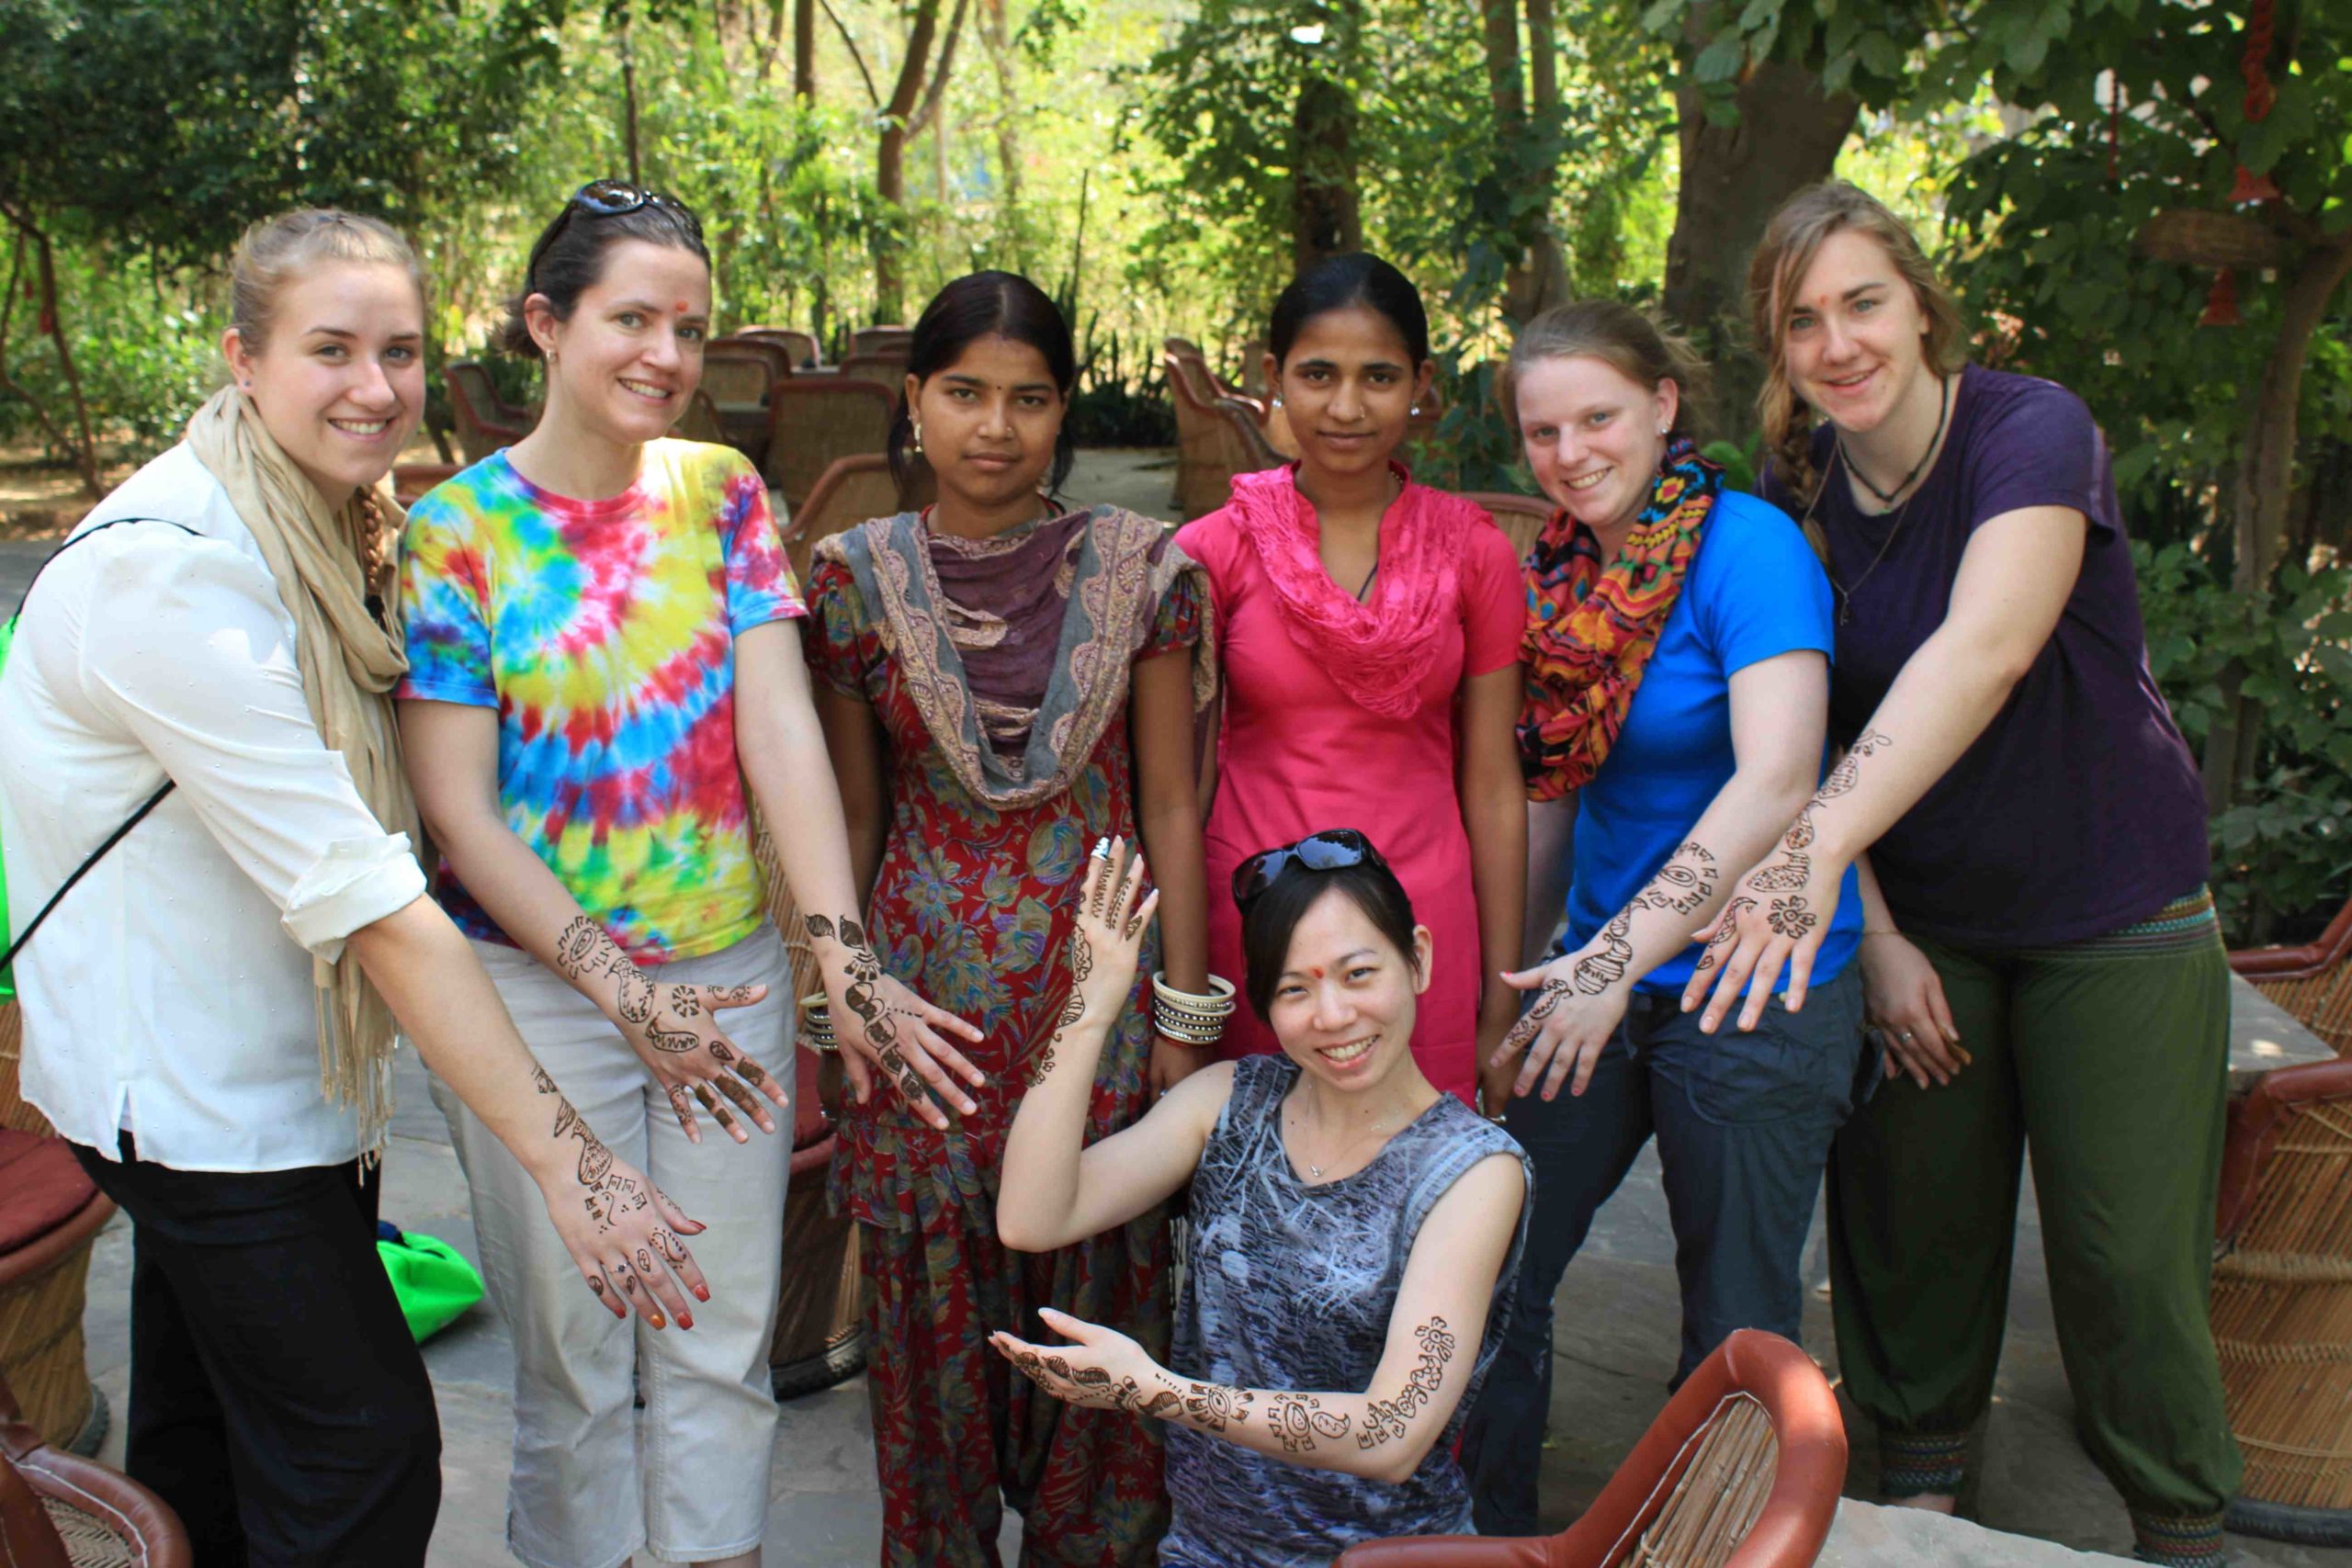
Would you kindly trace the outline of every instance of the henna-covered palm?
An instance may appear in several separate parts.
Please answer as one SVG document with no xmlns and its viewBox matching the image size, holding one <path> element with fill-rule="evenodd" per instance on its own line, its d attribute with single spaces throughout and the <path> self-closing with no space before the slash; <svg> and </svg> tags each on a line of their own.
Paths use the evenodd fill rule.
<svg viewBox="0 0 2352 1568">
<path fill-rule="evenodd" d="M 1048 1326 L 1072 1342 L 1058 1346 L 1036 1345 L 1002 1331 L 989 1336 L 992 1346 L 1037 1386 L 1068 1404 L 1094 1408 L 1117 1409 L 1165 1419 L 1185 1412 L 1185 1385 L 1166 1371 L 1133 1338 L 1112 1329 L 1045 1308 L 1040 1314 Z M 1226 1420 L 1239 1419 L 1238 1404 L 1222 1406 Z"/>
</svg>

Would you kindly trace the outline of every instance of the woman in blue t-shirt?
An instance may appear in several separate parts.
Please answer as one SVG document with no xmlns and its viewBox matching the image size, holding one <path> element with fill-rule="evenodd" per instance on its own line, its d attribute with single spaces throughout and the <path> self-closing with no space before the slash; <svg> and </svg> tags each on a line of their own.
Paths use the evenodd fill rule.
<svg viewBox="0 0 2352 1568">
<path fill-rule="evenodd" d="M 1511 1097 L 1505 1124 L 1535 1161 L 1537 1199 L 1515 1312 L 1464 1446 L 1482 1532 L 1521 1535 L 1534 1530 L 1536 1464 L 1549 1401 L 1553 1295 L 1593 1215 L 1655 1133 L 1675 1235 L 1684 1312 L 1678 1382 L 1736 1327 L 1799 1334 L 1801 1250 L 1833 1135 L 1849 1111 L 1861 1053 L 1860 978 L 1846 972 L 1860 923 L 1850 884 L 1821 949 L 1811 1003 L 1797 1014 L 1768 997 L 1761 1028 L 1747 1037 L 1709 1038 L 1677 1005 L 1702 952 L 1692 939 L 1821 780 L 1832 613 L 1827 578 L 1794 524 L 1761 501 L 1729 491 L 1683 432 L 1684 396 L 1700 370 L 1690 352 L 1630 307 L 1598 300 L 1546 311 L 1522 332 L 1507 372 L 1531 469 L 1559 507 L 1529 558 L 1528 690 L 1519 737 L 1532 799 L 1530 911 L 1558 911 L 1563 862 L 1569 873 L 1566 937 L 1549 962 L 1508 978 L 1539 995 L 1487 1071 L 1489 1105 Z M 1792 926 L 1813 919 L 1799 898 L 1780 913 Z"/>
</svg>

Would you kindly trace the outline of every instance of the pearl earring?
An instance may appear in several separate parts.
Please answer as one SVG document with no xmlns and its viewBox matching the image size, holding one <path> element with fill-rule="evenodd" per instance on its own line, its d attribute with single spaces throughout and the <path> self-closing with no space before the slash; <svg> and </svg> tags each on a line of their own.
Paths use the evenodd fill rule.
<svg viewBox="0 0 2352 1568">
<path fill-rule="evenodd" d="M 1280 408 L 1283 406 L 1283 399 L 1277 393 L 1271 400 L 1272 407 Z"/>
<path fill-rule="evenodd" d="M 920 426 L 910 423 L 909 448 L 911 452 L 920 453 L 922 448 Z"/>
<path fill-rule="evenodd" d="M 1658 426 L 1657 434 L 1662 436 L 1668 434 L 1670 430 L 1670 425 L 1667 424 L 1662 424 Z"/>
<path fill-rule="evenodd" d="M 1421 412 L 1420 404 L 1415 403 L 1408 408 L 1408 417 L 1418 417 Z"/>
</svg>

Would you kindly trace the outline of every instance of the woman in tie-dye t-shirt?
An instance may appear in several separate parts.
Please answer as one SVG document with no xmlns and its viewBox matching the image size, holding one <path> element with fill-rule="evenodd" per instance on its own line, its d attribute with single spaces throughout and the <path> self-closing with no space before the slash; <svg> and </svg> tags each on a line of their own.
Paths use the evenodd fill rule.
<svg viewBox="0 0 2352 1568">
<path fill-rule="evenodd" d="M 929 1079 L 970 1110 L 945 1069 L 978 1078 L 942 1033 L 978 1035 L 882 974 L 855 914 L 840 797 L 811 704 L 795 623 L 804 613 L 758 473 L 732 449 L 665 438 L 699 380 L 711 286 L 698 223 L 672 198 L 607 181 L 583 187 L 535 244 L 507 346 L 547 361 L 547 406 L 532 434 L 438 487 L 409 514 L 402 581 L 410 672 L 398 690 L 407 766 L 440 860 L 436 893 L 470 937 L 526 1037 L 579 1106 L 547 1092 L 558 1133 L 582 1117 L 710 1230 L 696 1252 L 708 1285 L 689 1303 L 650 1249 L 610 1276 L 585 1278 L 517 1200 L 530 1179 L 481 1122 L 435 1083 L 469 1179 L 488 1284 L 514 1340 L 516 1422 L 507 1541 L 525 1562 L 594 1568 L 644 1549 L 670 1562 L 753 1562 L 765 1517 L 775 1415 L 765 1360 L 777 1292 L 789 1132 L 777 1129 L 793 1055 L 788 968 L 751 849 L 745 783 L 776 831 L 777 856 L 809 923 L 821 976 L 845 1041 L 903 1084 Z M 633 1336 L 615 1307 L 650 1295 L 649 1331 Z M 578 1174 L 593 1214 L 601 1196 L 585 1154 Z M 729 1137 L 705 1140 L 705 1116 Z"/>
</svg>

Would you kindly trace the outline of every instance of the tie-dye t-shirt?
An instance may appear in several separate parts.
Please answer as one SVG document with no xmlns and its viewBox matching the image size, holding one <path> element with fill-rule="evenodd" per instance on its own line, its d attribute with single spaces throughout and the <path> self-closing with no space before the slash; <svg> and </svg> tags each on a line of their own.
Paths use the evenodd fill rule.
<svg viewBox="0 0 2352 1568">
<path fill-rule="evenodd" d="M 752 851 L 734 730 L 732 638 L 760 625 L 805 614 L 759 474 L 727 446 L 665 439 L 647 446 L 638 483 L 619 496 L 591 502 L 559 496 L 530 484 L 501 451 L 433 490 L 410 513 L 403 542 L 402 602 L 410 669 L 394 695 L 496 708 L 499 730 L 497 782 L 506 821 L 632 957 L 646 963 L 717 952 L 752 932 L 763 914 L 763 885 Z M 487 941 L 511 942 L 442 862 L 435 894 L 465 931 Z"/>
</svg>

